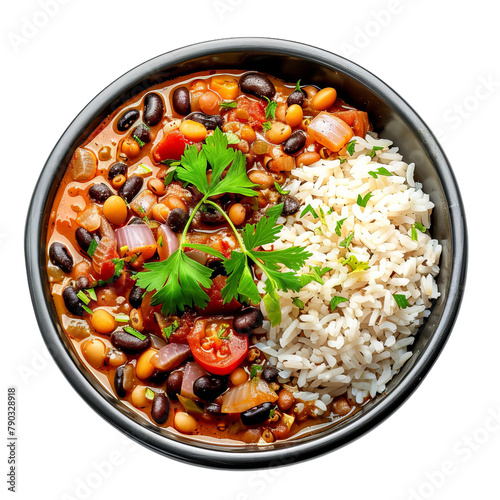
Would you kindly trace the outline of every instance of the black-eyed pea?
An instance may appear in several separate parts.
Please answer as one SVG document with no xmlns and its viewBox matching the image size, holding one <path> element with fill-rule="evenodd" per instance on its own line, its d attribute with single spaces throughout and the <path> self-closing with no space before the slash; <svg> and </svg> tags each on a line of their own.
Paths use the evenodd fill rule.
<svg viewBox="0 0 500 500">
<path fill-rule="evenodd" d="M 107 348 L 103 341 L 97 338 L 86 340 L 82 346 L 82 351 L 83 355 L 88 362 L 91 366 L 97 369 L 101 368 L 104 364 L 106 357 L 107 352 Z"/>
<path fill-rule="evenodd" d="M 257 184 L 263 188 L 269 188 L 273 186 L 275 181 L 273 177 L 265 172 L 258 170 L 254 170 L 249 173 L 248 177 L 252 183 Z"/>
<path fill-rule="evenodd" d="M 187 413 L 179 411 L 175 414 L 174 419 L 174 425 L 177 430 L 185 434 L 190 434 L 194 432 L 197 428 L 197 422 L 195 418 Z"/>
<path fill-rule="evenodd" d="M 116 367 L 120 366 L 126 362 L 128 358 L 127 358 L 126 354 L 121 351 L 113 349 L 112 350 L 108 352 L 107 356 L 106 361 L 107 364 L 112 367 Z"/>
<path fill-rule="evenodd" d="M 130 325 L 135 329 L 140 332 L 144 331 L 143 318 L 141 310 L 142 309 L 135 309 L 135 308 L 130 311 Z"/>
<path fill-rule="evenodd" d="M 143 408 L 148 404 L 148 400 L 146 397 L 146 393 L 147 387 L 141 385 L 137 385 L 134 389 L 131 394 L 131 400 L 133 405 L 138 408 Z"/>
<path fill-rule="evenodd" d="M 142 353 L 138 359 L 135 371 L 138 378 L 142 380 L 146 379 L 152 375 L 155 369 L 155 368 L 150 361 L 152 358 L 158 351 L 154 349 L 150 348 Z"/>
</svg>

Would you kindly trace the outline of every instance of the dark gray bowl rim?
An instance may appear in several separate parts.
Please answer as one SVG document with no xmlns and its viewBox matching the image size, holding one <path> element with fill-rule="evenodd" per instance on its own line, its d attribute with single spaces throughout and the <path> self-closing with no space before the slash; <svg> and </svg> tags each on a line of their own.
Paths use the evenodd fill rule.
<svg viewBox="0 0 500 500">
<path fill-rule="evenodd" d="M 467 263 L 467 238 L 464 208 L 454 175 L 445 155 L 433 134 L 413 109 L 393 90 L 373 74 L 347 59 L 319 48 L 291 41 L 269 38 L 229 38 L 199 43 L 177 49 L 148 60 L 121 76 L 102 91 L 82 110 L 65 131 L 51 153 L 41 173 L 29 207 L 25 232 L 25 252 L 29 288 L 38 324 L 45 342 L 57 364 L 70 383 L 80 395 L 96 412 L 122 432 L 143 445 L 163 455 L 192 464 L 229 469 L 248 469 L 286 465 L 313 458 L 338 448 L 361 436 L 379 424 L 394 412 L 413 392 L 431 368 L 445 345 L 458 314 L 464 288 Z M 303 58 L 338 70 L 361 82 L 387 101 L 409 125 L 416 135 L 420 137 L 440 177 L 449 206 L 453 253 L 449 292 L 441 319 L 427 347 L 405 378 L 396 388 L 382 398 L 381 402 L 356 420 L 333 433 L 320 436 L 313 440 L 278 449 L 236 452 L 222 449 L 209 449 L 179 442 L 150 431 L 109 404 L 92 386 L 70 357 L 55 326 L 43 291 L 47 284 L 42 281 L 41 270 L 45 265 L 45 251 L 40 248 L 44 211 L 48 193 L 68 149 L 74 145 L 85 125 L 90 123 L 98 110 L 114 101 L 116 97 L 147 76 L 190 59 L 234 51 L 274 53 L 297 58 Z"/>
</svg>

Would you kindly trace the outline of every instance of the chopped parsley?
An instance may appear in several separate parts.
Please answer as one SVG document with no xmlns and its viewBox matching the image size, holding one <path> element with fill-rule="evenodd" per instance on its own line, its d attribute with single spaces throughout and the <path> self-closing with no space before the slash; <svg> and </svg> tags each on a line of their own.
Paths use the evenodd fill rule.
<svg viewBox="0 0 500 500">
<path fill-rule="evenodd" d="M 224 334 L 227 330 L 229 327 L 229 325 L 227 324 L 222 324 L 219 329 L 219 330 L 217 334 L 218 339 L 223 340 L 230 338 L 231 332 L 228 332 L 227 335 L 224 335 Z"/>
<path fill-rule="evenodd" d="M 251 366 L 250 377 L 253 378 L 257 376 L 258 372 L 262 371 L 264 366 L 256 364 Z"/>
<path fill-rule="evenodd" d="M 413 241 L 417 241 L 418 239 L 418 237 L 417 230 L 423 233 L 427 232 L 426 231 L 426 228 L 422 224 L 417 222 L 411 226 L 411 238 Z"/>
<path fill-rule="evenodd" d="M 163 334 L 166 340 L 168 341 L 172 333 L 178 329 L 180 325 L 180 323 L 178 320 L 174 320 L 174 322 L 167 327 L 163 328 Z"/>
<path fill-rule="evenodd" d="M 356 139 L 353 139 L 347 144 L 346 148 L 347 154 L 348 152 L 351 157 L 354 153 L 354 148 L 356 143 Z"/>
<path fill-rule="evenodd" d="M 341 303 L 346 302 L 349 300 L 347 298 L 340 296 L 336 296 L 332 298 L 330 302 L 330 310 L 332 311 Z"/>
<path fill-rule="evenodd" d="M 370 171 L 367 173 L 373 177 L 373 178 L 377 179 L 378 177 L 378 175 L 387 176 L 392 176 L 393 174 L 384 167 L 380 167 L 376 170 L 374 171 Z"/>
<path fill-rule="evenodd" d="M 299 299 L 297 298 L 299 297 L 295 297 L 293 298 L 292 299 L 292 303 L 297 307 L 300 309 L 303 309 L 304 307 L 304 302 Z"/>
<path fill-rule="evenodd" d="M 130 326 L 126 326 L 125 328 L 124 326 L 124 331 L 134 336 L 140 340 L 144 340 L 147 338 L 146 335 L 142 334 L 142 333 L 135 329 Z"/>
<path fill-rule="evenodd" d="M 300 215 L 300 217 L 304 217 L 307 213 L 311 213 L 312 214 L 314 218 L 319 218 L 318 214 L 310 204 L 308 204 L 303 210 Z"/>
<path fill-rule="evenodd" d="M 355 255 L 351 255 L 351 256 L 347 258 L 342 261 L 342 265 L 346 266 L 347 264 L 351 268 L 352 272 L 369 270 L 370 266 L 369 263 L 364 261 L 358 261 L 358 260 Z"/>
<path fill-rule="evenodd" d="M 275 181 L 274 184 L 276 191 L 282 195 L 287 195 L 291 192 L 288 190 L 283 190 L 281 186 Z"/>
<path fill-rule="evenodd" d="M 224 102 L 223 100 L 219 106 L 219 110 L 227 110 L 235 108 L 239 105 L 237 103 L 235 100 L 225 100 Z"/>
<path fill-rule="evenodd" d="M 240 142 L 240 138 L 235 134 L 231 132 L 226 132 L 224 133 L 227 138 L 228 144 L 237 144 Z"/>
<path fill-rule="evenodd" d="M 262 126 L 265 131 L 269 131 L 271 128 L 271 123 L 269 121 L 265 121 L 267 122 L 262 123 Z"/>
<path fill-rule="evenodd" d="M 300 283 L 302 287 L 313 281 L 314 281 L 322 285 L 324 282 L 322 277 L 333 269 L 328 267 L 323 268 L 316 266 L 309 266 L 311 273 L 302 274 L 300 277 Z"/>
<path fill-rule="evenodd" d="M 354 232 L 351 232 L 346 238 L 339 243 L 339 246 L 347 249 L 349 245 L 350 245 L 354 235 Z"/>
<path fill-rule="evenodd" d="M 404 309 L 409 306 L 409 304 L 404 294 L 394 294 L 393 296 L 399 308 Z"/>
<path fill-rule="evenodd" d="M 87 254 L 92 258 L 96 249 L 97 249 L 98 244 L 95 238 L 93 238 L 87 250 Z"/>
<path fill-rule="evenodd" d="M 278 103 L 275 101 L 271 101 L 269 98 L 265 97 L 268 103 L 265 112 L 265 118 L 267 118 L 276 119 L 275 115 Z"/>
<path fill-rule="evenodd" d="M 301 87 L 300 84 L 301 80 L 300 78 L 297 82 L 294 90 L 299 91 L 301 91 Z"/>
<path fill-rule="evenodd" d="M 369 199 L 373 196 L 371 192 L 368 192 L 364 197 L 360 197 L 362 196 L 358 194 L 357 200 L 356 203 L 361 207 L 366 207 L 366 205 Z"/>
<path fill-rule="evenodd" d="M 373 146 L 371 152 L 370 150 L 369 156 L 372 158 L 374 158 L 376 151 L 382 150 L 384 148 L 381 146 Z"/>
<path fill-rule="evenodd" d="M 343 224 L 347 218 L 345 218 L 337 221 L 335 229 L 335 232 L 340 238 L 341 234 L 341 229 Z"/>
</svg>

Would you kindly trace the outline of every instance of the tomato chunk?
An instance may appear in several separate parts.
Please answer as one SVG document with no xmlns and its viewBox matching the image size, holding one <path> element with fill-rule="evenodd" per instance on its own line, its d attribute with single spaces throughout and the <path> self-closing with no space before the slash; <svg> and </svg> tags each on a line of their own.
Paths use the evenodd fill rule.
<svg viewBox="0 0 500 500">
<path fill-rule="evenodd" d="M 234 331 L 232 327 L 232 319 L 220 318 L 216 317 L 212 319 L 201 319 L 197 320 L 192 330 L 187 337 L 188 343 L 191 349 L 193 356 L 200 366 L 210 373 L 217 375 L 226 375 L 230 373 L 246 358 L 249 347 L 249 342 L 247 334 L 239 334 Z"/>
<path fill-rule="evenodd" d="M 238 107 L 230 111 L 227 116 L 227 121 L 238 121 L 247 123 L 254 128 L 262 128 L 262 124 L 266 121 L 264 105 L 260 102 L 244 96 L 237 98 Z"/>
<path fill-rule="evenodd" d="M 177 129 L 176 131 L 171 132 L 164 137 L 153 152 L 154 157 L 156 161 L 160 162 L 168 159 L 173 160 L 180 160 L 186 146 L 189 142 Z"/>
<path fill-rule="evenodd" d="M 369 127 L 368 113 L 356 110 L 347 110 L 345 111 L 339 111 L 332 113 L 336 116 L 341 119 L 350 126 L 353 130 L 355 135 L 359 137 L 365 137 Z"/>
</svg>

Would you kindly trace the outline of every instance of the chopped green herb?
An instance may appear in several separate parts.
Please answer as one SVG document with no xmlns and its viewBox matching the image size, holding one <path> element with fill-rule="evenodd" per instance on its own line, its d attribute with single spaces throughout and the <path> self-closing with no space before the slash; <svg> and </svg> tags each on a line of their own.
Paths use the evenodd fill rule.
<svg viewBox="0 0 500 500">
<path fill-rule="evenodd" d="M 269 418 L 273 418 L 275 413 L 275 408 L 271 408 L 270 412 L 269 413 Z"/>
<path fill-rule="evenodd" d="M 257 376 L 258 372 L 262 371 L 264 366 L 256 364 L 254 365 L 252 365 L 251 368 L 250 377 L 253 378 Z"/>
<path fill-rule="evenodd" d="M 235 134 L 231 132 L 226 132 L 223 134 L 225 134 L 227 138 L 228 144 L 237 144 L 240 142 L 240 138 Z"/>
<path fill-rule="evenodd" d="M 155 392 L 151 389 L 150 388 L 146 388 L 145 393 L 145 398 L 149 401 L 153 401 L 155 396 Z"/>
<path fill-rule="evenodd" d="M 332 298 L 330 302 L 330 310 L 332 311 L 341 303 L 346 302 L 349 300 L 347 298 L 340 296 L 336 296 Z"/>
<path fill-rule="evenodd" d="M 159 247 L 163 247 L 163 240 L 162 235 L 160 235 L 157 241 L 157 243 Z"/>
<path fill-rule="evenodd" d="M 422 224 L 417 222 L 414 225 L 420 232 L 425 233 L 426 231 L 426 227 Z"/>
<path fill-rule="evenodd" d="M 420 223 L 416 223 L 411 226 L 411 238 L 413 241 L 417 241 L 418 239 L 418 235 L 417 230 L 423 233 L 427 232 L 426 231 L 426 228 Z"/>
<path fill-rule="evenodd" d="M 98 244 L 95 238 L 93 238 L 87 250 L 87 254 L 92 258 L 96 249 L 97 249 Z"/>
<path fill-rule="evenodd" d="M 399 308 L 404 309 L 409 306 L 409 304 L 407 300 L 405 295 L 401 294 L 394 294 L 393 296 Z"/>
<path fill-rule="evenodd" d="M 94 288 L 90 288 L 85 290 L 88 294 L 92 300 L 97 301 L 97 298 L 96 293 Z"/>
<path fill-rule="evenodd" d="M 281 186 L 275 181 L 274 183 L 276 191 L 282 195 L 287 195 L 291 192 L 288 190 L 283 190 Z"/>
<path fill-rule="evenodd" d="M 349 265 L 352 271 L 352 272 L 369 270 L 370 266 L 369 263 L 364 261 L 358 261 L 358 260 L 355 255 L 351 255 L 351 256 L 347 258 L 342 261 L 342 265 Z"/>
<path fill-rule="evenodd" d="M 271 123 L 269 121 L 265 121 L 267 122 L 262 123 L 262 128 L 263 126 L 264 131 L 269 131 L 271 128 Z"/>
<path fill-rule="evenodd" d="M 351 157 L 354 153 L 354 148 L 356 143 L 356 139 L 352 139 L 348 144 L 347 143 L 346 150 L 349 154 Z"/>
<path fill-rule="evenodd" d="M 85 293 L 83 290 L 81 290 L 77 293 L 77 297 L 86 305 L 87 305 L 90 303 L 90 299 Z"/>
<path fill-rule="evenodd" d="M 138 143 L 141 148 L 144 147 L 145 143 L 145 142 L 140 139 L 140 138 L 135 135 L 133 135 L 132 138 Z"/>
<path fill-rule="evenodd" d="M 301 80 L 300 78 L 297 82 L 294 90 L 299 91 L 301 90 L 300 84 Z"/>
<path fill-rule="evenodd" d="M 223 335 L 229 327 L 229 325 L 227 324 L 222 324 L 220 327 L 217 335 L 218 339 L 224 340 L 229 338 L 231 334 L 230 331 L 227 335 Z"/>
<path fill-rule="evenodd" d="M 302 274 L 300 277 L 300 283 L 302 287 L 313 281 L 315 281 L 320 284 L 324 284 L 322 277 L 333 269 L 328 267 L 323 268 L 316 266 L 309 266 L 311 273 Z"/>
<path fill-rule="evenodd" d="M 265 97 L 268 103 L 265 112 L 265 118 L 267 118 L 276 119 L 275 114 L 277 107 L 278 103 L 275 101 L 271 101 L 269 98 Z"/>
<path fill-rule="evenodd" d="M 237 102 L 234 100 L 225 100 L 224 102 L 223 100 L 219 106 L 219 111 L 223 110 L 227 110 L 235 108 L 238 106 Z"/>
<path fill-rule="evenodd" d="M 375 171 L 370 171 L 367 173 L 373 177 L 373 178 L 377 179 L 378 177 L 378 175 L 387 176 L 392 176 L 393 174 L 384 167 L 380 167 Z"/>
<path fill-rule="evenodd" d="M 317 213 L 309 203 L 303 210 L 300 215 L 300 217 L 304 217 L 307 213 L 311 213 L 312 214 L 314 218 L 319 218 L 318 214 Z"/>
<path fill-rule="evenodd" d="M 347 160 L 344 158 L 340 158 L 340 164 L 342 164 L 346 162 Z"/>
<path fill-rule="evenodd" d="M 181 164 L 177 161 L 165 160 L 167 161 L 171 161 L 170 166 L 167 171 L 166 175 L 164 179 L 164 185 L 167 186 L 175 179 L 176 175 L 175 176 L 177 167 Z"/>
<path fill-rule="evenodd" d="M 304 307 L 304 302 L 297 298 L 298 297 L 293 297 L 295 298 L 292 298 L 292 303 L 300 309 L 303 309 Z"/>
<path fill-rule="evenodd" d="M 358 194 L 357 200 L 356 203 L 361 207 L 366 207 L 366 205 L 369 199 L 373 196 L 371 192 L 368 192 L 364 197 L 360 197 L 362 196 Z"/>
<path fill-rule="evenodd" d="M 141 340 L 145 340 L 147 337 L 140 332 L 133 328 L 129 326 L 125 326 L 123 330 Z"/>
<path fill-rule="evenodd" d="M 141 163 L 138 167 L 136 171 L 136 173 L 140 175 L 143 174 L 143 175 L 147 174 L 152 173 L 152 169 L 146 165 Z"/>
<path fill-rule="evenodd" d="M 354 232 L 351 232 L 346 238 L 339 243 L 339 246 L 344 248 L 348 248 L 348 247 L 351 243 L 352 239 L 354 235 Z"/>
<path fill-rule="evenodd" d="M 172 333 L 178 329 L 180 325 L 180 323 L 178 320 L 174 320 L 174 322 L 170 325 L 167 327 L 163 328 L 163 334 L 166 340 L 168 341 Z"/>
<path fill-rule="evenodd" d="M 124 323 L 128 323 L 130 319 L 129 316 L 123 313 L 120 313 L 115 316 L 115 321 Z"/>
<path fill-rule="evenodd" d="M 347 218 L 345 218 L 337 221 L 335 229 L 335 232 L 340 238 L 341 234 L 341 229 L 343 224 Z"/>
<path fill-rule="evenodd" d="M 383 147 L 381 146 L 373 146 L 372 150 L 370 151 L 369 155 L 372 159 L 375 155 L 377 150 L 378 151 L 383 149 Z"/>
<path fill-rule="evenodd" d="M 82 308 L 88 313 L 91 315 L 93 315 L 93 313 L 92 309 L 90 309 L 87 305 L 83 304 L 82 303 Z"/>
<path fill-rule="evenodd" d="M 314 229 L 314 234 L 317 235 L 321 235 L 319 236 L 323 235 L 323 232 L 321 228 L 319 227 L 318 227 Z"/>
</svg>

